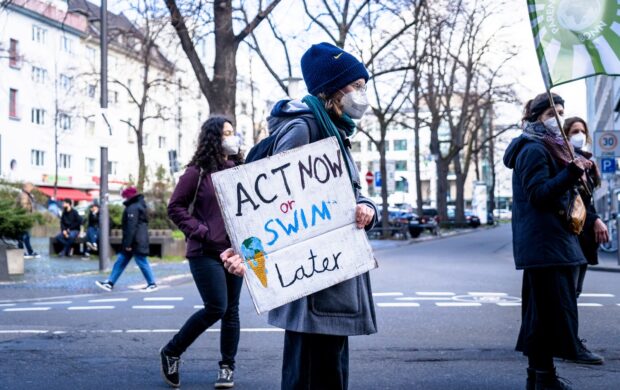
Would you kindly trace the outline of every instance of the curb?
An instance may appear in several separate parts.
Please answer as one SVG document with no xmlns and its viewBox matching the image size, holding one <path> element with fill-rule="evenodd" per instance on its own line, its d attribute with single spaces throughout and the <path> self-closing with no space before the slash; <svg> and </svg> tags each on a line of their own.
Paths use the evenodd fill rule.
<svg viewBox="0 0 620 390">
<path fill-rule="evenodd" d="M 435 236 L 428 236 L 423 238 L 419 238 L 404 240 L 400 240 L 396 241 L 391 245 L 381 248 L 373 249 L 374 253 L 375 252 L 397 248 L 404 246 L 422 243 L 432 241 L 444 239 L 475 233 L 480 231 L 493 229 L 499 227 L 499 225 L 494 225 L 492 226 L 487 226 L 475 228 L 465 229 L 452 233 L 446 234 L 442 234 Z"/>
<path fill-rule="evenodd" d="M 588 267 L 588 271 L 608 272 L 616 273 L 620 273 L 620 266 L 617 267 L 601 266 L 596 265 L 598 266 L 592 266 Z"/>
</svg>

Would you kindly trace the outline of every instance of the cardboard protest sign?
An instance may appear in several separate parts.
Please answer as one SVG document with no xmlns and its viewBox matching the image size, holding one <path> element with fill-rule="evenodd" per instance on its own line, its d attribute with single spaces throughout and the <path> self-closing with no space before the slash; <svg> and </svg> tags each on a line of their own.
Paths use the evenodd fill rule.
<svg viewBox="0 0 620 390">
<path fill-rule="evenodd" d="M 263 159 L 213 174 L 212 179 L 230 239 L 235 250 L 245 259 L 248 270 L 245 279 L 258 313 L 264 312 L 361 274 L 377 266 L 364 229 L 358 229 L 355 225 L 355 210 L 356 202 L 346 166 L 346 158 L 342 153 L 335 138 L 333 137 Z"/>
</svg>

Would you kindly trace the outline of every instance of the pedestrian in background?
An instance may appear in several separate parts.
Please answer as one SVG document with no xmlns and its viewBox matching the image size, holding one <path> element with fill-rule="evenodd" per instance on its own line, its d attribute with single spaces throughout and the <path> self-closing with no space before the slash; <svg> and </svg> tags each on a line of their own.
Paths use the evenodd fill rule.
<svg viewBox="0 0 620 390">
<path fill-rule="evenodd" d="M 89 207 L 89 211 L 87 219 L 86 238 L 86 244 L 85 256 L 89 257 L 91 252 L 98 252 L 99 222 L 99 207 L 95 202 Z"/>
<path fill-rule="evenodd" d="M 600 186 L 601 180 L 599 171 L 595 163 L 592 159 L 592 154 L 588 150 L 591 143 L 591 139 L 587 124 L 582 118 L 576 117 L 566 119 L 563 130 L 573 146 L 577 154 L 591 161 L 593 166 L 586 169 L 583 183 L 579 184 L 579 192 L 586 207 L 587 213 L 583 231 L 579 236 L 579 242 L 588 264 L 581 265 L 575 269 L 576 293 L 578 299 L 582 291 L 584 280 L 588 265 L 598 265 L 598 254 L 599 244 L 609 241 L 608 229 L 599 216 L 593 202 L 592 196 L 596 188 Z M 588 350 L 584 344 L 585 341 L 576 336 L 578 342 L 576 347 L 577 353 L 572 362 L 583 364 L 603 364 L 603 357 Z"/>
<path fill-rule="evenodd" d="M 344 390 L 348 388 L 349 363 L 348 336 L 375 334 L 377 329 L 369 272 L 269 311 L 269 324 L 285 329 L 281 390 Z M 355 214 L 357 228 L 371 229 L 376 222 L 376 207 L 371 201 L 361 195 L 359 173 L 350 152 L 351 145 L 348 138 L 353 135 L 356 125 L 352 119 L 361 119 L 369 105 L 366 94 L 366 83 L 369 76 L 363 64 L 352 55 L 329 43 L 319 43 L 311 46 L 301 58 L 301 67 L 304 80 L 310 94 L 302 100 L 286 100 L 277 102 L 268 120 L 270 134 L 276 137 L 274 154 L 333 136 L 338 140 L 355 193 L 357 203 Z M 246 271 L 242 257 L 228 249 L 221 257 L 229 271 L 242 274 Z"/>
<path fill-rule="evenodd" d="M 547 94 L 540 94 L 526 104 L 523 119 L 523 134 L 512 141 L 504 156 L 504 164 L 513 170 L 513 216 L 512 220 L 514 257 L 516 268 L 523 271 L 522 300 L 522 321 L 516 349 L 528 357 L 526 390 L 572 389 L 567 383 L 558 377 L 553 360 L 554 356 L 571 359 L 577 355 L 577 340 L 578 319 L 575 275 L 578 269 L 586 260 L 580 246 L 577 234 L 569 228 L 567 220 L 577 186 L 586 169 L 592 169 L 592 162 L 578 155 L 573 160 L 557 122 Z M 564 114 L 564 100 L 558 95 L 553 94 L 553 103 L 560 117 Z"/>
<path fill-rule="evenodd" d="M 229 388 L 234 386 L 235 357 L 237 352 L 240 334 L 239 311 L 239 298 L 243 279 L 225 271 L 219 254 L 231 246 L 214 190 L 211 174 L 243 163 L 242 157 L 239 153 L 240 140 L 235 134 L 231 121 L 225 118 L 215 116 L 208 119 L 202 126 L 198 141 L 198 147 L 184 174 L 180 177 L 168 205 L 168 216 L 186 236 L 187 244 L 186 254 L 192 275 L 204 306 L 187 320 L 180 330 L 160 351 L 162 373 L 166 382 L 173 387 L 180 387 L 179 367 L 180 357 L 197 338 L 220 319 L 221 321 L 220 346 L 221 358 L 215 388 Z"/>
<path fill-rule="evenodd" d="M 147 208 L 143 195 L 138 193 L 136 187 L 128 187 L 122 191 L 121 196 L 125 199 L 124 203 L 125 207 L 122 217 L 122 238 L 121 249 L 118 255 L 109 278 L 103 281 L 95 281 L 96 285 L 106 291 L 111 291 L 119 278 L 133 257 L 147 282 L 147 286 L 141 290 L 147 292 L 157 291 L 158 287 L 147 257 L 149 253 L 148 223 Z"/>
<path fill-rule="evenodd" d="M 34 206 L 35 202 L 32 193 L 34 187 L 32 183 L 27 182 L 23 184 L 22 189 L 18 196 L 18 205 L 29 213 L 32 214 L 34 211 Z M 29 230 L 22 233 L 21 239 L 18 240 L 18 248 L 25 249 L 24 256 L 25 259 L 39 258 L 41 257 L 38 253 L 34 251 L 31 245 L 30 238 L 31 238 Z"/>
<path fill-rule="evenodd" d="M 62 202 L 63 210 L 60 222 L 60 232 L 56 237 L 56 241 L 60 243 L 63 247 L 60 253 L 63 256 L 70 257 L 73 253 L 73 245 L 81 230 L 82 219 L 77 211 L 73 207 L 73 201 L 67 198 Z"/>
</svg>

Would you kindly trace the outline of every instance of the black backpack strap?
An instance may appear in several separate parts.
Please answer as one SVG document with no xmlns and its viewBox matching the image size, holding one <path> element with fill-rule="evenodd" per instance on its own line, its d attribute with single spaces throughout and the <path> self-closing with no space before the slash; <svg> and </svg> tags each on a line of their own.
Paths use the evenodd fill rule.
<svg viewBox="0 0 620 390">
<path fill-rule="evenodd" d="M 197 199 L 198 192 L 203 178 L 204 169 L 202 167 L 198 168 L 200 169 L 199 176 L 196 189 L 192 201 L 188 207 L 188 211 L 190 215 L 194 215 L 193 214 L 195 207 L 195 203 Z"/>
</svg>

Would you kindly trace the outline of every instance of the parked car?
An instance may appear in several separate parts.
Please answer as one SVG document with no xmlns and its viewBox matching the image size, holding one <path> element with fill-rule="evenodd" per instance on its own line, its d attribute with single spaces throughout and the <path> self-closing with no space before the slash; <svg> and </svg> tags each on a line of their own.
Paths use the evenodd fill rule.
<svg viewBox="0 0 620 390">
<path fill-rule="evenodd" d="M 494 225 L 495 221 L 495 219 L 492 212 L 488 212 L 487 215 L 487 225 Z"/>
<path fill-rule="evenodd" d="M 477 228 L 481 225 L 480 218 L 473 214 L 472 210 L 467 209 L 464 211 L 466 223 L 471 227 Z M 448 220 L 451 224 L 456 222 L 456 211 L 455 207 L 451 207 L 449 206 L 447 210 L 448 216 Z"/>
<path fill-rule="evenodd" d="M 422 217 L 417 215 L 418 214 L 413 213 L 415 217 L 410 220 L 409 227 L 409 231 L 412 238 L 418 237 L 425 229 L 430 231 L 434 235 L 438 235 L 438 213 L 436 209 L 424 208 Z"/>
<path fill-rule="evenodd" d="M 512 214 L 511 210 L 505 209 L 494 209 L 493 214 L 496 219 L 512 219 Z"/>
<path fill-rule="evenodd" d="M 412 213 L 408 213 L 402 210 L 392 207 L 388 207 L 388 224 L 391 229 L 389 233 L 393 236 L 402 231 L 404 228 L 409 226 L 409 222 L 413 217 Z M 382 229 L 382 207 L 378 205 L 377 209 L 378 213 L 377 218 L 377 223 L 371 231 L 373 233 L 381 233 Z"/>
</svg>

